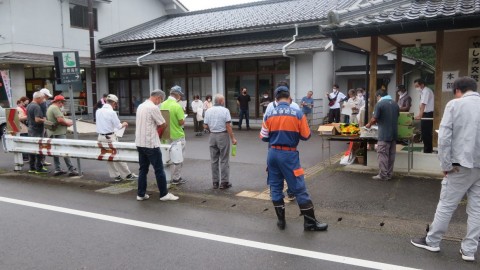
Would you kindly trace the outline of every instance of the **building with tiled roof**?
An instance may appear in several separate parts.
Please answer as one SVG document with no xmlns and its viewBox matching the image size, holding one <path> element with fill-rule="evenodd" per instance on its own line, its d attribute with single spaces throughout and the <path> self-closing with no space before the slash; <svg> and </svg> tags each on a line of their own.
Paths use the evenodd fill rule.
<svg viewBox="0 0 480 270">
<path fill-rule="evenodd" d="M 98 53 L 97 66 L 113 71 L 119 67 L 123 69 L 139 65 L 149 68 L 154 79 L 150 81 L 150 88 L 169 89 L 174 83 L 184 87 L 188 101 L 198 94 L 202 98 L 209 94 L 221 93 L 226 96 L 227 106 L 235 117 L 237 110 L 236 98 L 241 87 L 246 87 L 252 97 L 249 114 L 254 117 L 260 117 L 262 112 L 259 102 L 259 97 L 266 92 L 272 96 L 276 84 L 280 81 L 289 81 L 293 98 L 298 101 L 310 90 L 314 90 L 314 96 L 316 100 L 315 117 L 318 124 L 325 115 L 327 110 L 323 100 L 326 89 L 331 89 L 334 79 L 333 59 L 336 53 L 332 49 L 332 40 L 323 36 L 319 30 L 319 25 L 328 21 L 328 13 L 333 10 L 350 8 L 363 4 L 364 0 L 341 0 L 337 1 L 317 0 L 286 0 L 274 1 L 270 0 L 252 3 L 165 16 L 99 40 L 102 51 Z M 109 78 L 110 89 L 117 89 L 116 78 Z M 205 70 L 202 74 L 190 74 L 190 70 Z M 342 87 L 346 91 L 348 77 Z M 116 77 L 116 72 L 107 74 Z"/>
</svg>

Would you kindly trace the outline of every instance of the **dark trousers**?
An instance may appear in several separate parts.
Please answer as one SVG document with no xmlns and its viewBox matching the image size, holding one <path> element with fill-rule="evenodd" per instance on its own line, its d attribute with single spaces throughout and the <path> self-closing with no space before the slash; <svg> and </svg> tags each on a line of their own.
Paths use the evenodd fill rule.
<svg viewBox="0 0 480 270">
<path fill-rule="evenodd" d="M 197 119 L 195 115 L 193 119 L 194 121 L 194 132 L 203 132 L 203 120 L 199 121 Z"/>
<path fill-rule="evenodd" d="M 433 120 L 422 120 L 421 123 L 421 130 L 422 140 L 424 144 L 424 153 L 432 153 L 433 149 L 432 141 L 433 131 Z M 433 112 L 424 112 L 422 117 L 425 118 L 433 118 Z"/>
<path fill-rule="evenodd" d="M 162 155 L 159 147 L 154 148 L 136 147 L 139 154 L 139 170 L 138 187 L 137 196 L 144 197 L 146 192 L 147 186 L 147 176 L 149 169 L 150 164 L 153 166 L 155 173 L 157 184 L 160 194 L 160 198 L 168 194 L 166 178 L 163 166 Z"/>
<path fill-rule="evenodd" d="M 340 108 L 336 108 L 338 109 L 330 109 L 329 114 L 329 123 L 339 123 L 340 121 Z"/>
<path fill-rule="evenodd" d="M 249 110 L 247 109 L 240 109 L 239 122 L 239 128 L 241 129 L 242 124 L 243 120 L 244 115 L 245 116 L 247 129 L 249 129 L 250 128 L 249 123 Z"/>
</svg>

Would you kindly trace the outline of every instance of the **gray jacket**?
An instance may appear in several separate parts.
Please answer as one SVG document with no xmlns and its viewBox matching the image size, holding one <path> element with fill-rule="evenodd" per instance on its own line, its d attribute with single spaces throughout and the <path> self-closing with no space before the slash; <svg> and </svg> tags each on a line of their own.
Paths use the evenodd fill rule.
<svg viewBox="0 0 480 270">
<path fill-rule="evenodd" d="M 452 163 L 457 163 L 466 168 L 480 168 L 480 94 L 476 92 L 468 92 L 461 98 L 452 100 L 447 103 L 441 123 L 438 136 L 438 155 L 441 165 L 442 171 L 451 171 L 453 167 Z"/>
</svg>

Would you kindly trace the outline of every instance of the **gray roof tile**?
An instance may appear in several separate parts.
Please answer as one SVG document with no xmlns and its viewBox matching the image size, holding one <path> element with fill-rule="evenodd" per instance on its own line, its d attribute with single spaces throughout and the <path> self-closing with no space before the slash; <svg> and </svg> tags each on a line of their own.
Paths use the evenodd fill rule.
<svg viewBox="0 0 480 270">
<path fill-rule="evenodd" d="M 180 62 L 185 61 L 199 61 L 202 56 L 207 60 L 212 59 L 229 59 L 245 57 L 247 54 L 250 58 L 253 55 L 260 54 L 264 56 L 282 56 L 282 47 L 287 43 L 283 42 L 277 42 L 275 43 L 270 43 L 236 46 L 232 46 L 217 48 L 211 48 L 176 51 L 152 54 L 142 59 L 143 64 Z M 328 38 L 316 39 L 297 41 L 287 48 L 287 52 L 292 53 L 296 51 L 312 50 L 321 51 L 326 49 L 330 41 L 329 37 Z M 132 55 L 117 57 L 97 59 L 97 66 L 118 66 L 122 65 L 126 66 L 131 65 L 136 65 L 136 60 L 141 54 L 136 55 Z"/>
<path fill-rule="evenodd" d="M 387 23 L 415 21 L 417 20 L 450 17 L 465 15 L 480 14 L 480 0 L 393 0 L 384 0 L 370 6 L 368 10 L 362 9 L 358 10 L 355 14 L 350 14 L 344 10 L 336 11 L 340 16 L 340 23 L 337 25 L 322 25 L 322 29 L 330 29 L 372 25 Z M 372 11 L 373 7 L 382 11 Z"/>
<path fill-rule="evenodd" d="M 183 37 L 189 37 L 229 32 L 244 31 L 251 29 L 262 29 L 297 23 L 317 22 L 324 19 L 329 11 L 335 9 L 344 9 L 350 7 L 359 0 L 337 0 L 337 6 L 331 0 L 268 0 L 247 4 L 187 13 L 175 15 L 168 15 L 113 35 L 102 39 L 98 42 L 103 46 L 112 45 L 116 43 L 139 42 L 154 39 L 171 39 Z"/>
</svg>

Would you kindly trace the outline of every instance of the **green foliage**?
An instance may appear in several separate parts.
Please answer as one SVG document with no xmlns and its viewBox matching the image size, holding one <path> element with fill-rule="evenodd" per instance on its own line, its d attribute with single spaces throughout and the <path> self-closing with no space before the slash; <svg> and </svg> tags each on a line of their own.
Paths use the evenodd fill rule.
<svg viewBox="0 0 480 270">
<path fill-rule="evenodd" d="M 436 55 L 436 51 L 434 47 L 432 46 L 422 46 L 419 48 L 413 47 L 409 47 L 403 48 L 403 55 L 407 57 L 411 57 L 417 59 L 417 60 L 421 60 L 433 66 L 435 66 Z"/>
</svg>

